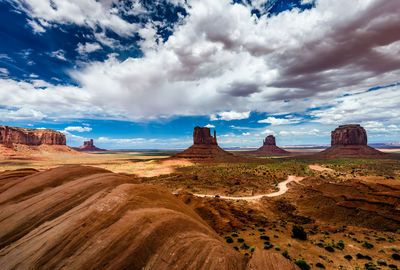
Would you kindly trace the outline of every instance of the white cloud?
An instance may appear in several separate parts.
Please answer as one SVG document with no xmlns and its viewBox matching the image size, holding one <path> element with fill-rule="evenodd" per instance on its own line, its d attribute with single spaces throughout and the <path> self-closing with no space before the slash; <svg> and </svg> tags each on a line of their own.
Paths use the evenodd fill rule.
<svg viewBox="0 0 400 270">
<path fill-rule="evenodd" d="M 0 118 L 4 121 L 26 120 L 35 121 L 39 121 L 45 118 L 46 116 L 45 114 L 40 111 L 36 111 L 35 109 L 27 107 L 24 107 L 17 110 L 14 110 L 0 109 Z"/>
<path fill-rule="evenodd" d="M 9 73 L 9 71 L 5 68 L 0 68 L 0 77 L 6 77 Z"/>
<path fill-rule="evenodd" d="M 250 111 L 246 112 L 239 112 L 231 111 L 227 111 L 225 112 L 221 112 L 216 114 L 212 114 L 210 117 L 211 122 L 212 121 L 221 120 L 229 121 L 234 120 L 240 120 L 249 118 L 250 114 Z"/>
<path fill-rule="evenodd" d="M 64 129 L 66 131 L 86 132 L 88 132 L 92 131 L 92 128 L 85 126 L 86 127 L 78 126 L 69 126 Z"/>
<path fill-rule="evenodd" d="M 286 119 L 288 118 L 282 118 L 268 117 L 268 118 L 263 120 L 259 120 L 258 123 L 268 123 L 272 125 L 281 125 L 292 124 L 299 123 L 300 121 L 300 119 L 296 118 L 292 118 Z"/>
<path fill-rule="evenodd" d="M 76 50 L 81 55 L 93 52 L 102 48 L 98 43 L 90 43 L 88 42 L 84 44 L 78 43 L 78 46 Z"/>
<path fill-rule="evenodd" d="M 208 124 L 203 127 L 211 128 L 215 128 L 215 125 L 209 124 Z"/>
<path fill-rule="evenodd" d="M 65 61 L 67 61 L 66 57 L 65 59 L 65 54 L 66 52 L 64 50 L 60 49 L 59 50 L 51 52 L 49 55 L 52 57 Z"/>
<path fill-rule="evenodd" d="M 34 20 L 28 20 L 28 24 L 32 29 L 35 34 L 40 34 L 45 32 L 46 30 L 39 24 L 41 23 L 39 23 Z"/>
<path fill-rule="evenodd" d="M 296 136 L 313 135 L 321 135 L 321 131 L 318 129 L 314 129 L 310 130 L 306 130 L 304 131 L 299 130 L 285 131 L 284 130 L 279 132 L 279 135 L 284 136 Z"/>
<path fill-rule="evenodd" d="M 262 131 L 261 134 L 264 135 L 276 135 L 276 132 L 272 130 L 268 129 L 266 129 Z"/>
<path fill-rule="evenodd" d="M 250 132 L 245 132 L 241 134 L 244 136 L 249 136 L 250 134 Z"/>
</svg>

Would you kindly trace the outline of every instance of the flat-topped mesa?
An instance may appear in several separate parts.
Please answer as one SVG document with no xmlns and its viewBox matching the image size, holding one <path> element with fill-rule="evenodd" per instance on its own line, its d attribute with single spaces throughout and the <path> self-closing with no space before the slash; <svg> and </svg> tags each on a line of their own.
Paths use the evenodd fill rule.
<svg viewBox="0 0 400 270">
<path fill-rule="evenodd" d="M 60 132 L 50 129 L 31 129 L 14 127 L 4 126 L 0 126 L 0 144 L 4 144 L 8 145 L 13 144 L 22 144 L 32 146 L 36 146 L 45 144 L 46 145 L 66 145 L 66 139 L 65 135 Z"/>
<path fill-rule="evenodd" d="M 353 124 L 351 125 L 342 125 L 337 128 L 331 132 L 331 147 L 328 148 L 321 152 L 316 154 L 318 156 L 322 158 L 373 158 L 390 157 L 389 155 L 367 145 L 367 134 L 364 128 L 357 124 Z"/>
<path fill-rule="evenodd" d="M 359 125 L 357 124 L 353 124 L 351 125 L 342 125 L 337 128 L 333 131 L 331 133 L 331 145 L 367 145 L 367 134 L 365 129 Z"/>
<path fill-rule="evenodd" d="M 214 145 L 218 145 L 216 136 L 216 132 L 214 129 L 214 136 L 211 136 L 210 129 L 207 127 L 201 127 L 197 126 L 194 128 L 193 135 L 193 144 L 199 144 Z"/>
<path fill-rule="evenodd" d="M 270 136 L 267 136 L 263 142 L 263 145 L 272 145 L 276 146 L 276 141 L 274 136 L 272 135 L 268 135 Z"/>
<path fill-rule="evenodd" d="M 103 151 L 107 151 L 99 148 L 94 145 L 94 143 L 93 139 L 91 139 L 87 141 L 84 141 L 84 144 L 82 146 L 74 148 L 76 150 L 82 152 L 90 152 Z"/>
<path fill-rule="evenodd" d="M 176 158 L 184 158 L 189 159 L 193 161 L 232 161 L 237 159 L 233 154 L 226 151 L 219 147 L 217 142 L 216 133 L 214 130 L 214 136 L 211 136 L 209 127 L 203 127 L 195 126 L 193 133 L 193 145 L 181 152 L 175 155 Z"/>
</svg>

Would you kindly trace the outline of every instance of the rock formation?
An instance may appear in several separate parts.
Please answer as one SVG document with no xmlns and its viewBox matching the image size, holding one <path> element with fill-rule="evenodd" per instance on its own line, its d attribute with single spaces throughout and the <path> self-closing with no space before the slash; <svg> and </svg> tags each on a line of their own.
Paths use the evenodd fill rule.
<svg viewBox="0 0 400 270">
<path fill-rule="evenodd" d="M 180 158 L 185 158 L 190 159 L 196 161 L 215 161 L 222 160 L 220 161 L 230 160 L 234 160 L 236 157 L 232 154 L 220 148 L 217 143 L 216 133 L 214 130 L 214 136 L 211 136 L 209 127 L 201 127 L 195 126 L 193 134 L 193 145 L 184 151 L 179 153 L 174 156 Z"/>
<path fill-rule="evenodd" d="M 298 269 L 293 263 L 279 254 L 257 249 L 250 260 L 232 248 L 196 213 L 166 189 L 154 185 L 142 184 L 130 177 L 98 168 L 82 166 L 64 166 L 37 173 L 33 171 L 19 172 L 10 178 L 10 172 L 6 175 L 0 174 L 0 250 L 0 264 L 2 270 L 15 269 L 178 269 L 198 269 L 223 270 L 236 269 L 240 270 L 261 269 L 292 270 Z"/>
<path fill-rule="evenodd" d="M 274 136 L 272 135 L 268 135 L 263 142 L 263 146 L 256 150 L 254 154 L 261 155 L 273 156 L 276 155 L 286 155 L 290 154 L 290 153 L 276 146 L 276 141 Z"/>
<path fill-rule="evenodd" d="M 36 146 L 45 144 L 48 145 L 66 145 L 66 140 L 65 135 L 60 132 L 49 129 L 31 129 L 14 127 L 4 126 L 0 126 L 0 144 L 10 145 L 11 144 L 22 144 L 32 146 Z"/>
<path fill-rule="evenodd" d="M 107 151 L 99 148 L 94 145 L 93 139 L 88 140 L 90 141 L 84 141 L 84 144 L 82 146 L 74 148 L 76 150 L 82 152 L 92 152 L 103 151 Z"/>
<path fill-rule="evenodd" d="M 364 128 L 357 124 L 353 125 L 342 125 L 337 128 L 333 131 L 331 133 L 331 145 L 367 145 L 367 136 L 366 132 Z"/>
<path fill-rule="evenodd" d="M 327 158 L 350 157 L 358 157 L 362 158 L 375 157 L 384 157 L 388 155 L 377 150 L 367 145 L 367 134 L 364 128 L 357 124 L 353 124 L 351 125 L 342 125 L 337 128 L 331 132 L 331 147 L 317 154 L 318 156 Z"/>
</svg>

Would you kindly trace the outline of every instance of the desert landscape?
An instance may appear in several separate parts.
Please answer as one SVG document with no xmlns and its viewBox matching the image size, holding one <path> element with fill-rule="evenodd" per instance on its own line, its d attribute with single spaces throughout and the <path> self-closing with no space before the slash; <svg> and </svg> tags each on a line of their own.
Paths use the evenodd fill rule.
<svg viewBox="0 0 400 270">
<path fill-rule="evenodd" d="M 272 135 L 267 137 L 259 155 L 254 152 L 228 152 L 219 147 L 216 135 L 211 136 L 209 127 L 195 127 L 193 134 L 193 145 L 182 152 L 145 151 L 141 152 L 114 152 L 96 148 L 92 141 L 84 143 L 88 151 L 77 151 L 66 146 L 63 136 L 51 130 L 32 130 L 2 127 L 0 139 L 2 149 L 0 167 L 1 250 L 0 255 L 2 269 L 100 269 L 172 269 L 290 269 L 395 269 L 399 268 L 400 226 L 400 156 L 392 152 L 385 153 L 367 146 L 367 134 L 360 125 L 342 126 L 332 132 L 332 147 L 322 151 L 303 151 L 301 155 L 278 148 Z M 36 143 L 57 136 L 62 139 Z M 273 151 L 267 155 L 264 150 L 271 146 Z"/>
</svg>

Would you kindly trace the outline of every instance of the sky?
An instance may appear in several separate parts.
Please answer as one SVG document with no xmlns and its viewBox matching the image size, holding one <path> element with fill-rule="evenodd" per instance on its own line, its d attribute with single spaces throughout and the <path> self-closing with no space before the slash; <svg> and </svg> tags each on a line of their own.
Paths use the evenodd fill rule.
<svg viewBox="0 0 400 270">
<path fill-rule="evenodd" d="M 155 149 L 184 148 L 192 144 L 193 127 L 206 126 L 216 130 L 219 144 L 224 147 L 260 147 L 265 136 L 275 134 L 278 145 L 330 144 L 330 131 L 339 125 L 359 123 L 367 130 L 369 143 L 400 142 L 400 15 L 400 0 L 390 0 L 176 0 L 0 0 L 0 124 L 31 128 L 51 128 L 65 133 L 69 146 L 81 146 L 83 141 L 92 138 L 97 146 L 109 149 Z"/>
</svg>

